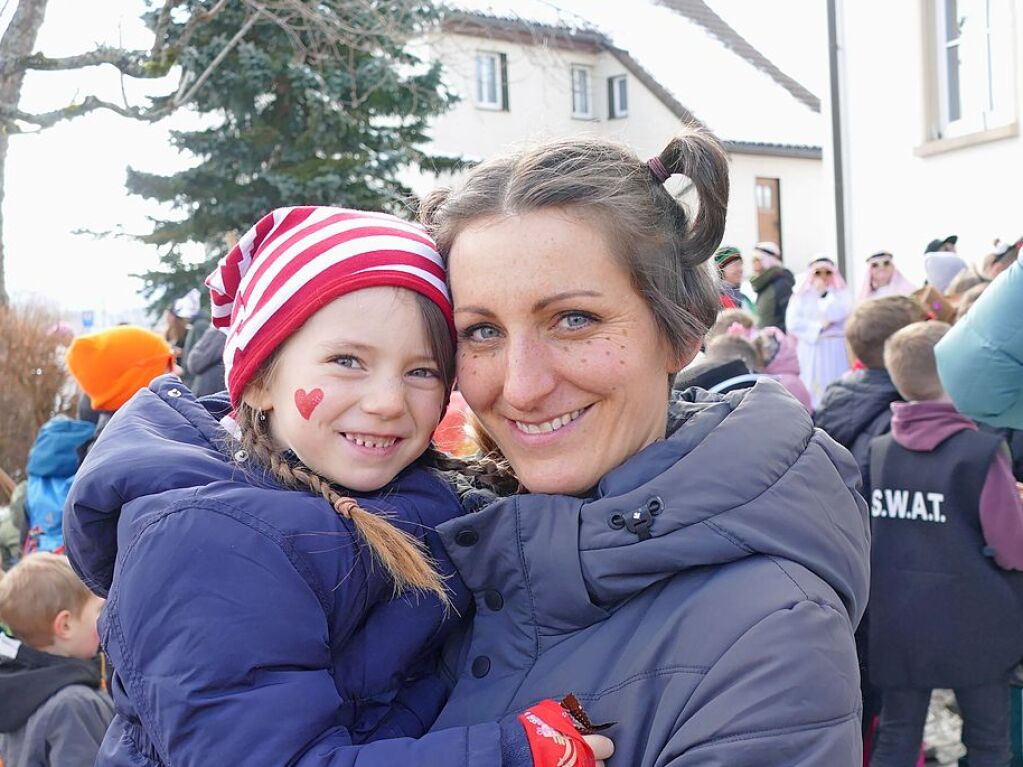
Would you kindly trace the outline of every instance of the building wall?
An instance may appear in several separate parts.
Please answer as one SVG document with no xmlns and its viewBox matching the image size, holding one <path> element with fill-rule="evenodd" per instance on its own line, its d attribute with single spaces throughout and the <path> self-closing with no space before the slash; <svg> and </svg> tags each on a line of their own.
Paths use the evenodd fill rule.
<svg viewBox="0 0 1023 767">
<path fill-rule="evenodd" d="M 758 221 L 754 190 L 757 177 L 780 178 L 781 227 L 783 255 L 786 265 L 796 273 L 801 272 L 816 254 L 829 251 L 825 222 L 826 214 L 830 212 L 822 199 L 823 174 L 820 160 L 733 154 L 731 160 L 729 213 L 724 241 L 746 250 L 758 241 Z"/>
<path fill-rule="evenodd" d="M 882 247 L 895 253 L 896 263 L 915 281 L 923 279 L 922 254 L 928 240 L 954 234 L 959 235 L 959 253 L 969 260 L 982 258 L 996 237 L 1008 238 L 1023 235 L 1023 190 L 1016 171 L 1023 166 L 1023 142 L 1016 128 L 1015 135 L 928 154 L 940 145 L 927 142 L 933 104 L 929 82 L 929 46 L 924 42 L 932 27 L 926 0 L 908 0 L 896 3 L 879 0 L 844 0 L 840 5 L 845 157 L 849 259 L 857 285 L 863 277 L 865 256 Z M 1010 2 L 1017 9 L 1010 33 L 1015 42 L 1016 79 L 1016 116 L 1023 101 L 1023 21 L 1018 3 Z"/>
<path fill-rule="evenodd" d="M 479 160 L 548 138 L 575 135 L 594 135 L 617 139 L 634 148 L 641 158 L 656 155 L 680 126 L 677 118 L 667 106 L 625 69 L 624 65 L 608 52 L 591 53 L 560 50 L 463 35 L 445 35 L 430 42 L 435 54 L 444 62 L 449 84 L 462 98 L 451 111 L 437 119 L 432 130 L 433 148 L 437 153 Z M 787 259 L 796 270 L 827 245 L 823 222 L 830 212 L 821 195 L 823 180 L 820 160 L 739 154 L 731 156 L 731 198 L 725 241 L 746 249 L 757 241 L 757 218 L 754 200 L 754 182 L 757 175 L 781 179 L 782 231 Z M 510 111 L 505 112 L 478 108 L 474 102 L 476 51 L 504 53 L 508 58 Z M 570 65 L 583 64 L 593 67 L 594 120 L 572 118 Z M 608 119 L 607 78 L 622 74 L 628 77 L 629 114 L 626 118 Z M 461 175 L 442 176 L 427 174 L 409 174 L 405 180 L 420 195 L 439 184 L 457 184 Z"/>
</svg>

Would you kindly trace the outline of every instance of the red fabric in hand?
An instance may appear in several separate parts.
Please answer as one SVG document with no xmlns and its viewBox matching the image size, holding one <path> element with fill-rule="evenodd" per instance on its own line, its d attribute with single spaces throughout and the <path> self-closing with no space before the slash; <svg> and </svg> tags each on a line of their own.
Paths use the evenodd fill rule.
<svg viewBox="0 0 1023 767">
<path fill-rule="evenodd" d="M 592 751 L 577 730 L 569 714 L 555 701 L 546 699 L 528 709 L 518 716 L 518 720 L 525 729 L 535 767 L 595 767 L 596 762 Z"/>
</svg>

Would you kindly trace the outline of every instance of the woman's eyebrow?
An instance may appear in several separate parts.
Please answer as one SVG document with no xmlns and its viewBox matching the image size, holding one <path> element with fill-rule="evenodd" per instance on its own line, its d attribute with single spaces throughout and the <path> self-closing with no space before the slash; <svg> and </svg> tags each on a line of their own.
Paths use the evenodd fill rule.
<svg viewBox="0 0 1023 767">
<path fill-rule="evenodd" d="M 489 317 L 494 317 L 495 315 L 493 311 L 481 306 L 463 306 L 461 307 L 456 307 L 453 312 L 455 314 L 467 313 L 483 315 Z"/>
<path fill-rule="evenodd" d="M 561 292 L 538 300 L 532 307 L 532 312 L 538 312 L 543 310 L 550 305 L 559 301 L 579 297 L 601 297 L 604 295 L 598 291 L 581 289 L 579 290 Z M 470 305 L 468 306 L 461 306 L 454 309 L 454 314 L 470 313 L 490 317 L 496 316 L 494 312 L 486 307 Z"/>
<path fill-rule="evenodd" d="M 541 311 L 552 304 L 562 300 L 579 297 L 601 297 L 604 295 L 598 291 L 582 289 L 578 290 L 561 292 L 539 300 L 532 307 L 533 312 Z"/>
</svg>

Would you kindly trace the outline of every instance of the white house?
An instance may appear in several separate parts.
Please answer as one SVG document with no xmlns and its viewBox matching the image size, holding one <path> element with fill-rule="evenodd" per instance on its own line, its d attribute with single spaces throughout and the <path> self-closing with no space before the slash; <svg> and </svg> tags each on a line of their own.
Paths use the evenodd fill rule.
<svg viewBox="0 0 1023 767">
<path fill-rule="evenodd" d="M 922 254 L 929 240 L 957 234 L 959 254 L 976 261 L 991 251 L 994 238 L 1014 239 L 1023 234 L 1023 139 L 1020 135 L 1020 105 L 1023 100 L 1023 5 L 1016 0 L 837 0 L 837 77 L 842 168 L 845 178 L 844 222 L 846 248 L 856 281 L 863 280 L 864 258 L 876 249 L 890 250 L 907 275 L 922 280 Z"/>
<path fill-rule="evenodd" d="M 762 239 L 779 241 L 792 268 L 799 269 L 816 253 L 827 249 L 831 230 L 821 155 L 824 126 L 817 97 L 779 71 L 701 1 L 629 2 L 625 23 L 621 4 L 558 0 L 558 4 L 517 0 L 505 15 L 467 11 L 450 15 L 439 33 L 428 41 L 432 54 L 444 63 L 448 84 L 461 101 L 432 125 L 433 151 L 477 161 L 544 138 L 584 134 L 612 137 L 630 144 L 643 158 L 657 154 L 684 121 L 704 123 L 724 141 L 731 160 L 731 193 L 725 241 L 746 249 Z M 421 194 L 438 181 L 437 175 L 413 179 L 413 188 Z M 565 10 L 573 4 L 584 17 Z M 614 37 L 599 30 L 614 28 Z"/>
</svg>

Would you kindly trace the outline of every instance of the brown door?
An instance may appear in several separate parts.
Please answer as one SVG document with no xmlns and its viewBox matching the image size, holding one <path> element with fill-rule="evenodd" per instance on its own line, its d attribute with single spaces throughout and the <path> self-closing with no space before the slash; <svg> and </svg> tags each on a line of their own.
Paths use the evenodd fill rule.
<svg viewBox="0 0 1023 767">
<path fill-rule="evenodd" d="M 772 178 L 756 177 L 755 197 L 757 208 L 758 237 L 759 241 L 770 241 L 775 243 L 784 251 L 781 234 L 780 185 L 779 179 Z"/>
</svg>

